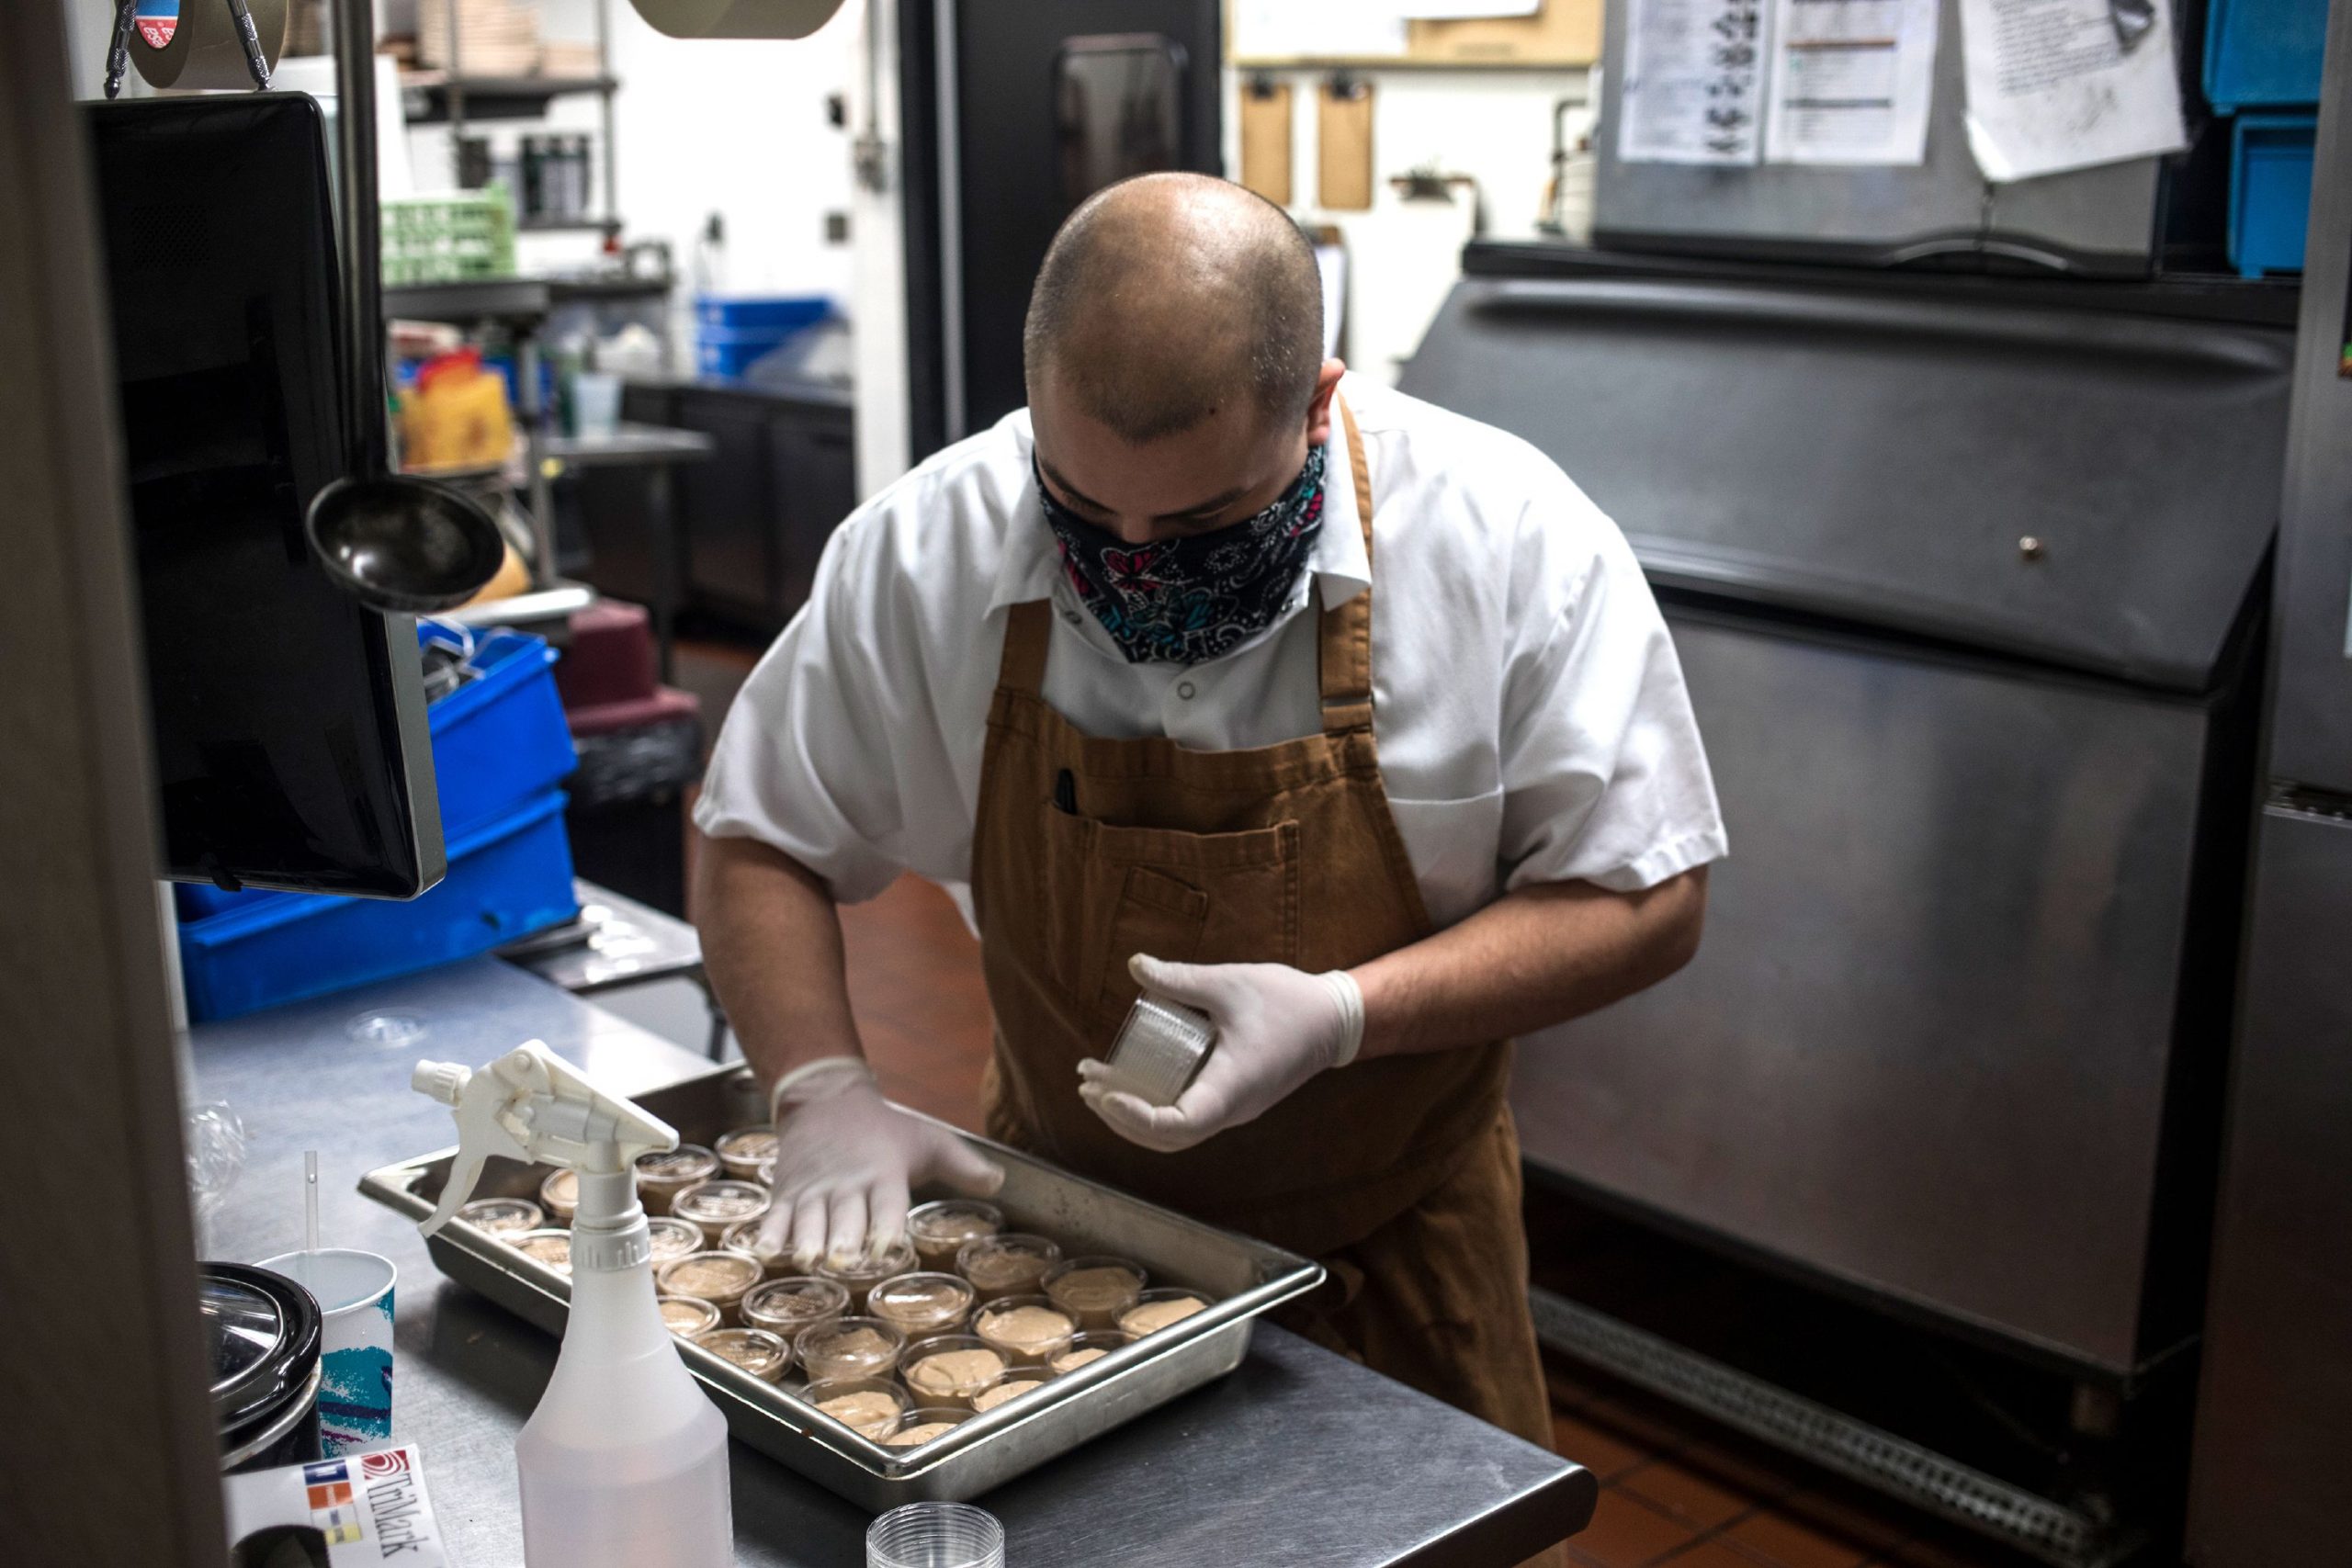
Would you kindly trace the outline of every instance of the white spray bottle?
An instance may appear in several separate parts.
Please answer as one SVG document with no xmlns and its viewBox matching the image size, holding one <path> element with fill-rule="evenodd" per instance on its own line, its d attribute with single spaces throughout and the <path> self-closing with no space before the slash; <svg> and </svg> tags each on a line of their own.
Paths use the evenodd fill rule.
<svg viewBox="0 0 2352 1568">
<path fill-rule="evenodd" d="M 639 1154 L 676 1147 L 676 1132 L 624 1099 L 607 1094 L 535 1040 L 476 1072 L 456 1064 L 419 1062 L 412 1087 L 455 1109 L 460 1146 L 435 1211 L 419 1228 L 430 1236 L 469 1199 L 488 1155 L 570 1168 L 579 1173 L 578 1205 L 572 1228 L 570 1317 L 552 1380 L 516 1442 L 526 1568 L 728 1568 L 733 1560 L 726 1423 L 684 1366 L 656 1303 L 648 1226 L 635 1190 L 634 1163 Z"/>
</svg>

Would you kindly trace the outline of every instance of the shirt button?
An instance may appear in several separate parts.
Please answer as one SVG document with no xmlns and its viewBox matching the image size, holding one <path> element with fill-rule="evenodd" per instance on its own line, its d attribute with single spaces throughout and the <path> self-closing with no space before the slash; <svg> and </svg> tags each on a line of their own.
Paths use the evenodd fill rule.
<svg viewBox="0 0 2352 1568">
<path fill-rule="evenodd" d="M 1191 681 L 1183 681 L 1179 683 L 1176 689 L 1179 696 L 1185 700 L 1191 700 L 1196 694 L 1196 688 Z"/>
<path fill-rule="evenodd" d="M 1076 611 L 1065 610 L 1061 614 L 1061 618 L 1067 623 L 1074 626 L 1080 623 L 1080 615 Z"/>
</svg>

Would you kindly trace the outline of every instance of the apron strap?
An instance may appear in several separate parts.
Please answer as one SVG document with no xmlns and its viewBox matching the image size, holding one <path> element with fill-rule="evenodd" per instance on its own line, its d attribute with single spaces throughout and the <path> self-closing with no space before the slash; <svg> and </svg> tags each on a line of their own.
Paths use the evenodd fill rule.
<svg viewBox="0 0 2352 1568">
<path fill-rule="evenodd" d="M 1327 734 L 1369 728 L 1372 722 L 1371 591 L 1368 587 L 1347 601 L 1322 613 L 1318 655 L 1322 728 Z M 1373 539 L 1373 496 L 1367 457 L 1360 432 L 1345 399 L 1335 395 L 1334 400 L 1345 433 L 1357 506 L 1369 566 Z"/>
<path fill-rule="evenodd" d="M 1049 600 L 1033 600 L 1015 604 L 1009 608 L 998 683 L 1003 688 L 1030 694 L 1039 694 L 1046 665 L 1053 615 Z"/>
</svg>

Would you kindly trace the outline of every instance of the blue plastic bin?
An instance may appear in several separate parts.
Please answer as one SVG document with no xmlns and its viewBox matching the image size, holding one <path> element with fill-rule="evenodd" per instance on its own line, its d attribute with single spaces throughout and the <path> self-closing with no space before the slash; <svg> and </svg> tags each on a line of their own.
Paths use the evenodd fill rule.
<svg viewBox="0 0 2352 1568">
<path fill-rule="evenodd" d="M 2202 76 L 2206 96 L 2219 113 L 2233 113 L 2242 108 L 2314 105 L 2320 96 L 2327 6 L 2326 0 L 2210 0 Z"/>
<path fill-rule="evenodd" d="M 184 922 L 179 929 L 182 968 L 190 1020 L 201 1023 L 418 971 L 478 953 L 571 918 L 577 911 L 561 791 L 551 790 L 448 842 L 449 873 L 435 887 L 408 902 L 317 895 L 266 894 L 204 919 Z"/>
<path fill-rule="evenodd" d="M 2316 120 L 2312 115 L 2243 115 L 2233 124 L 2229 252 L 2231 263 L 2245 277 L 2257 277 L 2267 273 L 2300 272 L 2302 266 L 2312 182 Z"/>
<path fill-rule="evenodd" d="M 552 671 L 559 655 L 539 637 L 503 629 L 477 633 L 472 661 L 481 674 L 430 705 L 428 714 L 444 840 L 452 842 L 557 785 L 574 772 L 578 761 Z M 303 896 L 261 891 L 231 893 L 206 885 L 179 885 L 175 893 L 182 919 L 199 919 L 258 900 Z M 426 624 L 418 627 L 420 646 L 450 636 Z"/>
<path fill-rule="evenodd" d="M 723 332 L 765 332 L 774 341 L 823 319 L 831 313 L 831 301 L 824 296 L 736 296 L 697 295 L 695 316 L 698 331 L 715 329 Z"/>
</svg>

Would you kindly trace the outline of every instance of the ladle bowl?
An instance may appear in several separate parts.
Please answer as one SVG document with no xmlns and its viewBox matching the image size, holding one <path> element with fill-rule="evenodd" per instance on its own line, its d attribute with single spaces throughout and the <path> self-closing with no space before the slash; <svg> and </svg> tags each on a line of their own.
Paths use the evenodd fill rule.
<svg viewBox="0 0 2352 1568">
<path fill-rule="evenodd" d="M 313 555 L 337 583 L 376 607 L 397 612 L 427 614 L 448 610 L 471 599 L 495 576 L 503 560 L 504 542 L 495 524 L 476 501 L 450 488 L 414 477 L 358 475 L 334 480 L 315 496 L 307 513 L 306 530 Z"/>
</svg>

